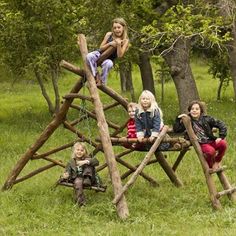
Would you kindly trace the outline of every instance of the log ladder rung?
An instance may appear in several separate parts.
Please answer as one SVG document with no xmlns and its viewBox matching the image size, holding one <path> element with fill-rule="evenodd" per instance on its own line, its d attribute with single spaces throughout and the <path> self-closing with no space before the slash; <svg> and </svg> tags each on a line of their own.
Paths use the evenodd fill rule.
<svg viewBox="0 0 236 236">
<path fill-rule="evenodd" d="M 235 192 L 236 192 L 236 187 L 231 187 L 233 188 L 230 188 L 226 190 L 219 192 L 216 194 L 216 198 L 218 199 L 222 196 L 226 195 L 227 194 L 231 194 Z"/>
<path fill-rule="evenodd" d="M 212 174 L 222 172 L 227 169 L 227 166 L 223 166 L 215 170 L 209 169 L 209 174 Z"/>
</svg>

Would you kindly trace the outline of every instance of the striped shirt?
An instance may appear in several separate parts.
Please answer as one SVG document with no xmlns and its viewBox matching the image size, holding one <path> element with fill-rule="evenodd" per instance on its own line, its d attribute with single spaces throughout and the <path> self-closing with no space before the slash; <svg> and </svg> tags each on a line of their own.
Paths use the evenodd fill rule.
<svg viewBox="0 0 236 236">
<path fill-rule="evenodd" d="M 135 123 L 135 119 L 131 118 L 130 118 L 127 124 L 127 138 L 137 138 L 136 129 Z"/>
</svg>

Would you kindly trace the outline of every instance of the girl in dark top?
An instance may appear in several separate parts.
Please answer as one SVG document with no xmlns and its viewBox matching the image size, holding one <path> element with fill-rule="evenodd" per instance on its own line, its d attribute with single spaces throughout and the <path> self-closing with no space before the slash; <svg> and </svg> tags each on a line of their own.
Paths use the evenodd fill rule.
<svg viewBox="0 0 236 236">
<path fill-rule="evenodd" d="M 227 128 L 224 122 L 210 116 L 205 115 L 205 111 L 203 103 L 198 101 L 192 101 L 188 107 L 189 114 L 182 114 L 177 117 L 175 123 L 173 127 L 174 132 L 184 132 L 185 128 L 181 120 L 182 117 L 186 116 L 190 116 L 192 124 L 193 129 L 197 137 L 199 143 L 201 147 L 203 153 L 210 168 L 215 169 L 219 168 L 222 159 L 226 151 L 227 145 L 225 138 L 227 134 Z M 219 131 L 219 137 L 214 136 L 212 129 L 216 127 Z"/>
<path fill-rule="evenodd" d="M 99 49 L 89 53 L 88 54 L 86 58 L 87 62 L 90 67 L 91 71 L 93 75 L 96 79 L 97 85 L 106 84 L 107 80 L 108 73 L 113 66 L 113 62 L 117 57 L 119 58 L 123 57 L 128 48 L 129 41 L 127 33 L 127 25 L 124 19 L 122 18 L 117 18 L 112 21 L 112 32 L 107 32 L 101 44 Z M 112 54 L 101 63 L 102 70 L 101 77 L 99 74 L 97 70 L 97 62 L 101 54 L 109 48 L 109 47 L 113 47 L 115 49 Z"/>
<path fill-rule="evenodd" d="M 148 138 L 150 142 L 150 143 L 145 144 L 145 145 L 141 143 L 139 149 L 145 150 L 149 150 L 152 144 L 149 144 L 153 142 L 155 138 L 157 138 L 160 132 L 164 125 L 163 120 L 163 114 L 161 109 L 158 105 L 154 96 L 150 91 L 146 90 L 144 90 L 141 94 L 139 98 L 139 100 L 137 108 L 135 115 L 135 122 L 137 134 L 137 138 L 139 142 L 143 142 L 142 141 L 143 138 Z M 159 151 L 163 151 L 167 150 L 170 146 L 170 144 L 168 143 L 161 143 L 158 148 L 157 150 Z"/>
<path fill-rule="evenodd" d="M 160 131 L 163 126 L 163 115 L 161 110 L 157 103 L 155 98 L 153 94 L 149 91 L 148 90 L 144 90 L 139 97 L 138 108 L 136 111 L 135 120 L 137 135 L 138 140 L 141 142 L 144 137 L 148 137 L 151 142 L 157 137 Z"/>
</svg>

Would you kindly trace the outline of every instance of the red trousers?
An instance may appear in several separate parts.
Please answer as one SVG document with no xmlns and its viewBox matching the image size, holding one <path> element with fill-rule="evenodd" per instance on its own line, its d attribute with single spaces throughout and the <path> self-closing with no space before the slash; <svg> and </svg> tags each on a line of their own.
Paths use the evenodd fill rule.
<svg viewBox="0 0 236 236">
<path fill-rule="evenodd" d="M 200 144 L 202 151 L 210 168 L 211 168 L 214 163 L 216 162 L 220 162 L 222 159 L 224 155 L 227 148 L 227 143 L 225 140 L 221 140 L 221 141 L 217 143 L 214 141 L 210 143 L 204 144 Z"/>
</svg>

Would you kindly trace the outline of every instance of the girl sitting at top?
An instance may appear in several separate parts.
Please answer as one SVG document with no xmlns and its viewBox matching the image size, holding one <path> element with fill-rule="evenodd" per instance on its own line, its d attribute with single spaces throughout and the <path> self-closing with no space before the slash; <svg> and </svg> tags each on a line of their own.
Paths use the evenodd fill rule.
<svg viewBox="0 0 236 236">
<path fill-rule="evenodd" d="M 83 187 L 85 186 L 100 185 L 100 179 L 95 170 L 95 165 L 96 167 L 99 163 L 96 158 L 92 158 L 87 155 L 87 151 L 86 147 L 83 143 L 77 142 L 76 142 L 73 147 L 72 152 L 72 157 L 70 161 L 68 163 L 62 176 L 62 180 L 67 180 L 68 182 L 72 182 L 74 185 L 75 193 L 75 197 L 76 203 L 80 205 L 81 206 L 85 204 L 85 197 L 83 191 Z"/>
<path fill-rule="evenodd" d="M 202 103 L 198 101 L 192 101 L 188 107 L 188 114 L 182 114 L 177 117 L 175 123 L 173 127 L 174 132 L 184 132 L 185 128 L 182 122 L 181 118 L 188 115 L 191 119 L 192 126 L 194 131 L 196 135 L 202 151 L 210 168 L 215 169 L 219 168 L 222 159 L 225 153 L 227 146 L 227 142 L 226 144 L 225 138 L 227 134 L 227 128 L 224 122 L 210 116 L 205 115 L 205 111 L 204 107 Z M 214 136 L 212 129 L 216 127 L 219 131 L 219 137 Z"/>
<path fill-rule="evenodd" d="M 117 18 L 112 21 L 112 32 L 107 32 L 98 50 L 88 53 L 86 59 L 89 66 L 93 75 L 96 79 L 97 85 L 106 84 L 107 80 L 108 73 L 113 66 L 113 62 L 117 57 L 119 58 L 123 57 L 128 48 L 129 41 L 127 33 L 127 25 L 124 19 L 122 18 Z M 101 62 L 102 71 L 101 76 L 99 74 L 97 70 L 98 64 L 97 65 L 98 60 L 103 53 L 104 52 L 109 49 L 113 49 L 110 54 L 103 62 Z"/>
<path fill-rule="evenodd" d="M 163 121 L 163 115 L 162 111 L 158 105 L 153 94 L 149 91 L 148 90 L 144 90 L 139 97 L 138 108 L 136 111 L 135 118 L 135 122 L 138 141 L 141 142 L 143 138 L 149 138 L 149 142 L 153 142 L 156 137 L 158 137 L 160 131 L 163 127 L 164 126 Z M 165 147 L 165 142 L 158 147 L 164 146 L 162 148 L 167 148 L 169 147 Z M 150 145 L 147 145 L 146 149 L 150 149 Z"/>
</svg>

